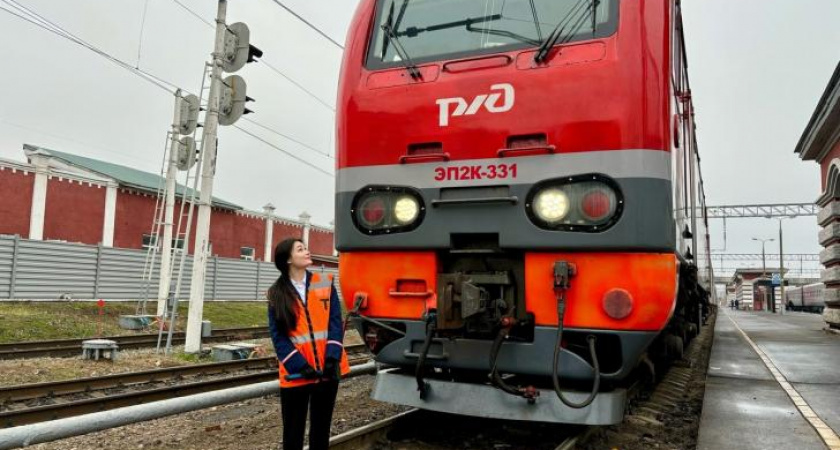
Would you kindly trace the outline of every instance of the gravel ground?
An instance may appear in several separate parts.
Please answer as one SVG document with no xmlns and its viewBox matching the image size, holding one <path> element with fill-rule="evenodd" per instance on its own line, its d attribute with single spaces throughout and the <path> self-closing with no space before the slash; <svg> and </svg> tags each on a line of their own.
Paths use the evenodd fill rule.
<svg viewBox="0 0 840 450">
<path fill-rule="evenodd" d="M 147 450 L 273 450 L 283 447 L 279 444 L 282 431 L 280 416 L 279 397 L 274 396 L 226 405 L 113 429 L 58 441 L 29 447 L 34 450 L 140 449 Z M 403 411 L 403 407 L 373 401 L 369 398 L 374 376 L 362 376 L 341 382 L 333 424 L 333 434 L 338 434 Z"/>
<path fill-rule="evenodd" d="M 697 339 L 698 348 L 691 351 L 696 351 L 696 355 L 688 355 L 693 358 L 689 363 L 692 373 L 679 400 L 670 408 L 654 406 L 664 411 L 655 415 L 655 422 L 629 419 L 627 415 L 624 422 L 618 425 L 602 429 L 595 433 L 582 445 L 578 446 L 576 450 L 648 450 L 652 449 L 675 450 L 692 450 L 696 448 L 705 388 L 706 374 L 713 340 L 714 320 L 710 320 L 704 328 L 707 334 Z M 649 406 L 649 403 L 644 403 L 640 406 Z"/>
</svg>

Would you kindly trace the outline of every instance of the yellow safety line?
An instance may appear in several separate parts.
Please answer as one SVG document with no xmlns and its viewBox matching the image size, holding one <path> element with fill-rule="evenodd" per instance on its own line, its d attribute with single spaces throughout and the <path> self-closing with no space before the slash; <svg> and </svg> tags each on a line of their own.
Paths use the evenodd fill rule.
<svg viewBox="0 0 840 450">
<path fill-rule="evenodd" d="M 731 316 L 726 312 L 727 316 L 743 336 L 747 342 L 758 355 L 776 380 L 786 393 L 804 418 L 809 422 L 830 450 L 840 450 L 840 436 L 819 417 L 804 399 L 788 381 L 765 352 L 758 347 Z"/>
</svg>

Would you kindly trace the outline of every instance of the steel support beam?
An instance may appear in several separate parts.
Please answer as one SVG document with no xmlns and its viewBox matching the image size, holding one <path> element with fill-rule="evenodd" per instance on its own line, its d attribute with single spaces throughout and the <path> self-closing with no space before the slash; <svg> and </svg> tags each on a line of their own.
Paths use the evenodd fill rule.
<svg viewBox="0 0 840 450">
<path fill-rule="evenodd" d="M 758 217 L 762 218 L 777 217 L 804 216 L 816 216 L 821 208 L 813 203 L 791 203 L 789 204 L 769 204 L 735 205 L 706 206 L 706 213 L 708 218 L 741 218 Z"/>
</svg>

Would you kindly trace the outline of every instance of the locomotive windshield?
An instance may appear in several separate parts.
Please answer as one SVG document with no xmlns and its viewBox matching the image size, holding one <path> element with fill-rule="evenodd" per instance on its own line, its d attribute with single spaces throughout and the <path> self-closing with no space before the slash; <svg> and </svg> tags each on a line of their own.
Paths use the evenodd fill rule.
<svg viewBox="0 0 840 450">
<path fill-rule="evenodd" d="M 406 57 L 417 63 L 508 51 L 538 46 L 547 41 L 556 28 L 561 35 L 558 43 L 605 37 L 614 33 L 617 26 L 618 0 L 378 0 L 376 23 L 369 48 L 367 67 L 374 69 L 406 65 Z"/>
</svg>

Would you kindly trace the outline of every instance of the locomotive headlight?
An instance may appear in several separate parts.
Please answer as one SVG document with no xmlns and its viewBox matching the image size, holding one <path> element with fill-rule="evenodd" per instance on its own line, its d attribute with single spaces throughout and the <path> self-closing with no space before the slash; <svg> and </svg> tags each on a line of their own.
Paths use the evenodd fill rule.
<svg viewBox="0 0 840 450">
<path fill-rule="evenodd" d="M 402 225 L 407 225 L 415 221 L 419 214 L 419 203 L 415 198 L 409 195 L 405 195 L 397 199 L 394 205 L 394 218 Z"/>
<path fill-rule="evenodd" d="M 534 213 L 542 220 L 550 224 L 557 223 L 568 215 L 570 208 L 570 203 L 567 194 L 561 189 L 554 187 L 550 187 L 538 192 L 534 198 L 533 207 Z"/>
<path fill-rule="evenodd" d="M 412 231 L 421 225 L 424 219 L 426 211 L 422 196 L 414 188 L 399 186 L 385 186 L 373 185 L 362 188 L 353 199 L 350 213 L 355 226 L 358 230 L 367 235 L 384 235 Z"/>
</svg>

